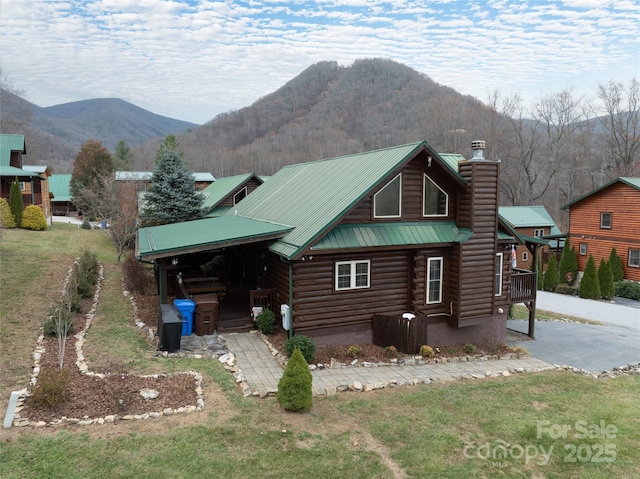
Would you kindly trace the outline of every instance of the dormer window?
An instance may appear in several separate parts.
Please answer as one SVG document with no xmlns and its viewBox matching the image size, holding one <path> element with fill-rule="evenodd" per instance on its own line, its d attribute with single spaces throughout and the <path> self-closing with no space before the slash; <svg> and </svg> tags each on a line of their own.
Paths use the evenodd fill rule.
<svg viewBox="0 0 640 479">
<path fill-rule="evenodd" d="M 239 202 L 247 196 L 247 187 L 245 186 L 234 195 L 233 200 L 234 205 L 238 204 Z"/>
<path fill-rule="evenodd" d="M 401 174 L 399 174 L 374 195 L 374 218 L 399 218 L 401 215 Z"/>
<path fill-rule="evenodd" d="M 448 195 L 432 180 L 425 173 L 424 178 L 424 183 L 423 187 L 424 191 L 423 212 L 423 216 L 448 216 Z"/>
</svg>

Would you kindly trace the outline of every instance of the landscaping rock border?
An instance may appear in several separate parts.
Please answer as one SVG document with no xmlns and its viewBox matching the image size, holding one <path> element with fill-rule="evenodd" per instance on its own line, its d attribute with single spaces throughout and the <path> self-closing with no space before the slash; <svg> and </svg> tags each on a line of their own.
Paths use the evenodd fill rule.
<svg viewBox="0 0 640 479">
<path fill-rule="evenodd" d="M 196 385 L 197 404 L 175 408 L 166 408 L 161 411 L 153 411 L 141 414 L 120 416 L 116 414 L 103 417 L 93 418 L 86 416 L 82 418 L 71 418 L 63 417 L 49 422 L 41 421 L 31 421 L 20 414 L 23 409 L 26 398 L 30 395 L 28 387 L 18 391 L 18 398 L 13 411 L 8 410 L 5 420 L 5 427 L 25 427 L 30 426 L 38 428 L 50 426 L 78 425 L 82 426 L 93 425 L 101 425 L 107 423 L 113 423 L 120 420 L 131 420 L 155 418 L 204 409 L 204 396 L 202 386 L 202 374 L 193 371 L 164 374 L 144 375 L 140 378 L 148 378 L 171 377 L 181 375 L 190 375 L 194 377 Z M 107 375 L 90 371 L 84 359 L 82 348 L 86 334 L 89 329 L 94 318 L 100 296 L 102 282 L 104 278 L 104 267 L 100 263 L 92 306 L 85 316 L 85 325 L 82 331 L 75 335 L 76 365 L 81 373 L 87 376 L 105 378 Z M 42 332 L 37 339 L 33 357 L 32 370 L 28 386 L 35 387 L 40 371 L 40 361 L 45 351 L 44 344 L 44 333 Z M 145 328 L 151 340 L 155 339 L 155 331 L 139 320 L 134 297 L 127 291 L 123 289 L 123 294 L 131 301 L 133 309 L 135 325 L 141 329 Z M 65 281 L 63 291 L 66 287 L 73 269 L 72 266 Z"/>
</svg>

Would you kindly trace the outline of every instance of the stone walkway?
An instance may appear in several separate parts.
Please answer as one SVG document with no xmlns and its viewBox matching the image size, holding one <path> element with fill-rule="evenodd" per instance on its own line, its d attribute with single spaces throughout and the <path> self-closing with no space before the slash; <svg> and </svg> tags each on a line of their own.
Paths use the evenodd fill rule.
<svg viewBox="0 0 640 479">
<path fill-rule="evenodd" d="M 361 391 L 408 385 L 464 379 L 505 376 L 520 372 L 531 372 L 556 369 L 554 365 L 534 358 L 512 359 L 414 365 L 407 364 L 364 367 L 365 366 L 347 366 L 339 368 L 317 369 L 312 371 L 314 395 L 332 395 L 346 390 Z M 234 333 L 225 335 L 226 346 L 236 357 L 237 372 L 235 376 L 245 384 L 244 395 L 264 397 L 276 394 L 278 382 L 284 370 L 258 333 Z"/>
</svg>

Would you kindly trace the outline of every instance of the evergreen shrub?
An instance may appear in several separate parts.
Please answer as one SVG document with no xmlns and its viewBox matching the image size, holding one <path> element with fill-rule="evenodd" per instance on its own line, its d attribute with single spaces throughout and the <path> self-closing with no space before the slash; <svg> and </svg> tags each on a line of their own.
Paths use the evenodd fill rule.
<svg viewBox="0 0 640 479">
<path fill-rule="evenodd" d="M 640 301 L 640 283 L 627 280 L 623 280 L 615 283 L 615 296 Z"/>
<path fill-rule="evenodd" d="M 265 307 L 262 311 L 256 318 L 256 323 L 258 330 L 264 334 L 273 334 L 275 330 L 275 314 L 269 309 Z"/>
<path fill-rule="evenodd" d="M 612 272 L 609 262 L 602 259 L 601 260 L 598 271 L 598 277 L 601 291 L 601 295 L 603 299 L 610 300 L 613 298 L 615 291 Z"/>
<path fill-rule="evenodd" d="M 10 209 L 17 227 L 21 226 L 22 217 L 24 209 L 24 201 L 23 203 L 22 195 L 17 177 L 15 177 L 11 184 L 10 191 L 10 197 L 9 201 Z"/>
<path fill-rule="evenodd" d="M 555 292 L 559 294 L 572 295 L 574 296 L 578 294 L 578 286 L 570 285 L 566 283 L 561 283 L 556 286 Z"/>
<path fill-rule="evenodd" d="M 614 283 L 620 281 L 622 281 L 624 277 L 624 273 L 622 265 L 622 261 L 619 255 L 618 255 L 615 247 L 613 247 L 610 253 L 609 260 L 610 265 L 612 273 Z"/>
<path fill-rule="evenodd" d="M 5 198 L 0 198 L 0 228 L 16 228 L 17 226 L 9 205 L 9 204 Z"/>
<path fill-rule="evenodd" d="M 312 362 L 316 352 L 316 346 L 310 338 L 306 336 L 302 335 L 298 335 L 288 339 L 285 343 L 284 347 L 288 357 L 291 358 L 293 354 L 296 349 L 300 350 L 307 364 Z"/>
<path fill-rule="evenodd" d="M 419 354 L 424 358 L 431 358 L 436 355 L 433 349 L 433 348 L 427 345 L 422 345 L 419 350 Z"/>
<path fill-rule="evenodd" d="M 558 273 L 557 263 L 555 255 L 551 255 L 547 268 L 544 275 L 544 290 L 552 292 L 555 291 L 557 285 L 559 284 L 560 280 Z"/>
<path fill-rule="evenodd" d="M 352 345 L 347 348 L 347 355 L 352 358 L 357 358 L 362 352 L 362 348 L 357 345 Z"/>
<path fill-rule="evenodd" d="M 26 207 L 23 213 L 21 224 L 21 228 L 37 231 L 43 231 L 47 229 L 47 224 L 45 216 L 42 210 L 39 206 L 35 205 L 30 205 Z"/>
<path fill-rule="evenodd" d="M 601 297 L 601 292 L 595 262 L 593 255 L 590 255 L 587 261 L 582 279 L 579 286 L 579 296 L 582 298 L 599 300 Z"/>
<path fill-rule="evenodd" d="M 276 398 L 280 405 L 287 411 L 302 412 L 308 411 L 312 405 L 312 376 L 307 363 L 303 355 L 300 350 L 296 348 L 293 352 L 288 362 L 284 372 L 278 383 L 278 390 L 276 394 Z"/>
</svg>

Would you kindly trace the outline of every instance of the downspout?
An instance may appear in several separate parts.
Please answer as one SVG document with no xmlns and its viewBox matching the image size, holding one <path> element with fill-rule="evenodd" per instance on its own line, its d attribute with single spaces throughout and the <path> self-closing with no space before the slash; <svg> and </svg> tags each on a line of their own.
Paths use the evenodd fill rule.
<svg viewBox="0 0 640 479">
<path fill-rule="evenodd" d="M 289 300 L 290 310 L 289 308 L 291 319 L 291 325 L 289 331 L 289 338 L 293 338 L 293 265 L 291 261 L 289 261 Z"/>
</svg>

